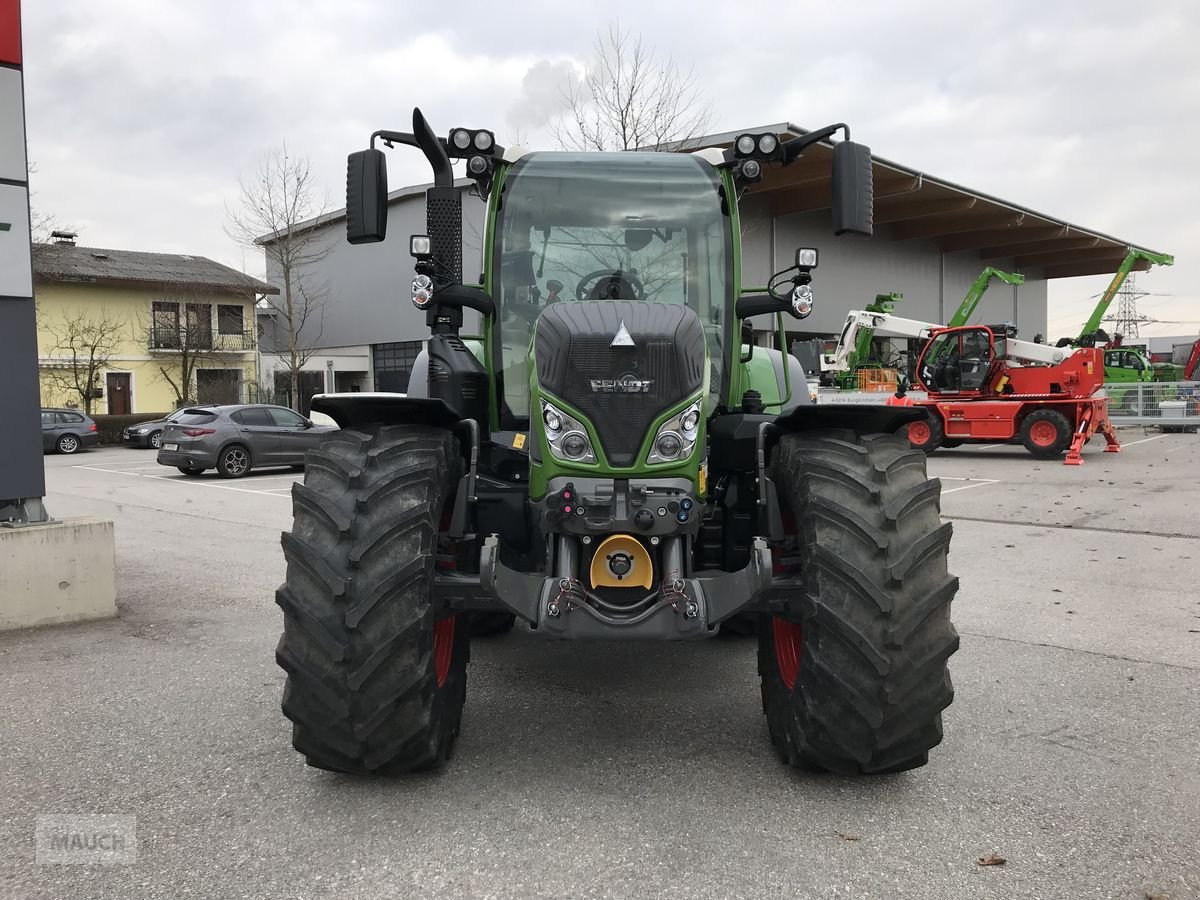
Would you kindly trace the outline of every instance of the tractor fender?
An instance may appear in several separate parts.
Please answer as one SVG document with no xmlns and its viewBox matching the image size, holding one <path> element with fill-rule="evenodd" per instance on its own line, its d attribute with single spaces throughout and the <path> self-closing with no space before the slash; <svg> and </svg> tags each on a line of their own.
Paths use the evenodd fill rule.
<svg viewBox="0 0 1200 900">
<path fill-rule="evenodd" d="M 928 414 L 923 406 L 898 406 L 855 404 L 804 405 L 775 419 L 774 426 L 782 432 L 787 433 L 825 429 L 846 429 L 861 435 L 884 433 L 892 434 L 912 422 L 926 419 Z"/>
<path fill-rule="evenodd" d="M 452 429 L 459 425 L 461 417 L 441 399 L 422 397 L 411 397 L 405 394 L 376 392 L 357 392 L 353 393 L 319 394 L 312 397 L 311 410 L 329 415 L 342 428 L 371 425 L 418 424 Z"/>
</svg>

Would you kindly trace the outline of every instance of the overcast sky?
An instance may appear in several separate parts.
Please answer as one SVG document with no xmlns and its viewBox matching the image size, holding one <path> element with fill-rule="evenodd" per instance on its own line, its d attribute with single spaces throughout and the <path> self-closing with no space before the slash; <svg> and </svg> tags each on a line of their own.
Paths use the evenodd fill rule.
<svg viewBox="0 0 1200 900">
<path fill-rule="evenodd" d="M 960 1 L 667 3 L 510 1 L 504 4 L 437 4 L 373 0 L 96 0 L 68 3 L 23 2 L 28 130 L 35 208 L 79 229 L 82 245 L 202 254 L 256 273 L 263 265 L 224 234 L 225 206 L 236 200 L 238 174 L 280 141 L 311 158 L 335 206 L 343 205 L 345 156 L 380 126 L 408 130 L 413 106 L 419 104 L 440 133 L 455 125 L 493 128 L 503 144 L 519 129 L 531 146 L 551 147 L 546 121 L 555 111 L 558 79 L 588 56 L 596 32 L 618 17 L 659 51 L 694 69 L 698 83 L 712 102 L 714 132 L 788 120 L 809 129 L 842 120 L 880 156 L 1143 246 L 1176 254 L 1176 265 L 1139 275 L 1143 313 L 1181 323 L 1144 327 L 1143 334 L 1190 334 L 1200 329 L 1200 3 L 1179 2 L 1048 2 L 964 3 Z M 1050 335 L 1065 334 L 1080 326 L 1107 277 L 1051 281 Z M 429 180 L 419 153 L 389 154 L 392 187 Z"/>
</svg>

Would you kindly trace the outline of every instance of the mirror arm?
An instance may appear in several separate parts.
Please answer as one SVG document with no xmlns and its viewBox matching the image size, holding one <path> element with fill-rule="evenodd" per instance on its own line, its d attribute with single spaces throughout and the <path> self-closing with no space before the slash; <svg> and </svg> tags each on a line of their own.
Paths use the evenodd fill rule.
<svg viewBox="0 0 1200 900">
<path fill-rule="evenodd" d="M 827 139 L 839 130 L 844 131 L 844 140 L 850 140 L 850 132 L 848 126 L 843 123 L 838 123 L 794 138 L 782 144 L 783 156 L 783 165 L 788 165 L 794 161 L 809 147 Z"/>
<path fill-rule="evenodd" d="M 373 150 L 377 139 L 381 140 L 384 144 L 390 148 L 396 143 L 399 143 L 414 147 L 419 147 L 415 136 L 410 133 L 405 133 L 387 130 L 378 130 L 371 135 L 370 146 Z"/>
<path fill-rule="evenodd" d="M 471 308 L 486 316 L 493 316 L 495 312 L 495 305 L 493 300 L 485 291 L 458 284 L 452 284 L 434 293 L 433 301 L 434 305 L 440 304 L 450 306 Z"/>
<path fill-rule="evenodd" d="M 789 301 L 769 295 L 742 296 L 735 303 L 735 313 L 738 318 L 744 319 L 759 315 L 772 314 L 783 312 L 791 312 L 791 306 Z"/>
</svg>

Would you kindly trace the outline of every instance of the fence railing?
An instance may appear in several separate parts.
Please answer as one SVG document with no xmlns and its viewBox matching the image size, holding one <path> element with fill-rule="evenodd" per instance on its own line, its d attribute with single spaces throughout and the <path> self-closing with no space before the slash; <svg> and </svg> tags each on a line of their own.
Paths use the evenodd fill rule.
<svg viewBox="0 0 1200 900">
<path fill-rule="evenodd" d="M 1114 425 L 1160 425 L 1170 427 L 1194 427 L 1200 425 L 1200 382 L 1152 382 L 1148 383 L 1106 384 L 1109 416 Z"/>
<path fill-rule="evenodd" d="M 207 330 L 190 333 L 169 327 L 151 329 L 148 342 L 150 350 L 178 352 L 185 349 L 196 352 L 220 352 L 235 353 L 255 350 L 255 333 L 250 331 L 239 333 L 221 333 Z"/>
</svg>

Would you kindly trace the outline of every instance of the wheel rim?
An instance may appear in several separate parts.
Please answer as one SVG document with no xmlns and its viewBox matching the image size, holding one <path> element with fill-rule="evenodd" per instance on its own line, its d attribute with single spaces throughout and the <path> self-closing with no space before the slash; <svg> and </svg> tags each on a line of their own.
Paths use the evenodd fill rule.
<svg viewBox="0 0 1200 900">
<path fill-rule="evenodd" d="M 454 644 L 455 616 L 450 616 L 435 623 L 434 630 L 434 658 L 436 679 L 438 687 L 443 686 L 449 674 L 453 654 Z"/>
<path fill-rule="evenodd" d="M 73 453 L 78 447 L 78 441 L 72 437 L 65 437 L 60 440 L 60 449 L 66 453 Z"/>
<path fill-rule="evenodd" d="M 780 678 L 788 690 L 794 689 L 798 673 L 803 647 L 803 625 L 777 617 L 773 617 L 773 637 Z"/>
<path fill-rule="evenodd" d="M 1058 438 L 1058 428 L 1050 421 L 1041 420 L 1033 424 L 1030 430 L 1030 438 L 1033 443 L 1040 447 L 1050 447 L 1054 445 Z"/>
<path fill-rule="evenodd" d="M 231 474 L 242 474 L 247 468 L 247 458 L 245 452 L 238 449 L 227 451 L 226 460 L 226 467 Z"/>
<path fill-rule="evenodd" d="M 155 432 L 151 437 L 150 442 L 152 447 L 158 449 L 161 445 L 161 433 Z"/>
<path fill-rule="evenodd" d="M 931 436 L 931 430 L 927 422 L 912 422 L 908 427 L 908 436 L 911 444 L 918 446 L 923 446 L 930 442 Z"/>
</svg>

